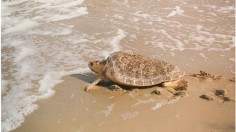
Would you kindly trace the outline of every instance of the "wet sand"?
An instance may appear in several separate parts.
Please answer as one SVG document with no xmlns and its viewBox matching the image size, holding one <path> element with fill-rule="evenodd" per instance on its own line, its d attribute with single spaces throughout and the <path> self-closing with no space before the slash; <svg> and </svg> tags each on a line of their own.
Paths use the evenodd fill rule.
<svg viewBox="0 0 236 132">
<path fill-rule="evenodd" d="M 2 82 L 5 81 L 5 89 L 2 95 L 2 122 L 4 126 L 1 130 L 10 130 L 24 132 L 32 131 L 36 132 L 63 131 L 89 132 L 106 131 L 142 132 L 171 131 L 217 131 L 228 132 L 235 131 L 235 101 L 222 101 L 223 97 L 219 97 L 215 95 L 216 90 L 222 89 L 227 92 L 226 97 L 235 98 L 235 82 L 231 81 L 235 74 L 235 1 L 222 0 L 216 2 L 215 0 L 199 1 L 190 0 L 186 1 L 116 1 L 86 0 L 81 4 L 73 5 L 73 1 L 66 5 L 60 4 L 56 6 L 45 1 L 45 4 L 32 1 L 22 1 L 17 4 L 6 4 L 4 12 L 4 24 L 2 54 Z M 158 86 L 140 89 L 121 91 L 112 91 L 108 89 L 113 83 L 109 82 L 100 83 L 91 93 L 84 92 L 84 87 L 93 81 L 95 77 L 91 72 L 85 75 L 78 74 L 68 75 L 68 73 L 83 73 L 89 60 L 96 57 L 100 58 L 118 50 L 126 50 L 163 60 L 179 67 L 190 75 L 203 70 L 214 75 L 224 76 L 218 80 L 208 78 L 203 80 L 195 77 L 186 76 L 185 78 L 188 82 L 187 96 L 170 98 L 174 95 L 163 88 L 164 95 L 151 94 Z M 209 101 L 199 97 L 202 95 L 209 95 Z M 63 82 L 53 87 L 62 76 Z M 85 14 L 79 17 L 74 12 Z M 75 11 L 82 8 L 82 12 Z M 51 95 L 55 89 L 55 96 Z M 57 22 L 53 20 L 60 18 Z M 15 129 L 18 125 L 22 126 Z M 39 108 L 34 104 L 38 104 Z"/>
<path fill-rule="evenodd" d="M 201 79 L 194 77 L 186 76 L 185 78 L 188 82 L 187 96 L 183 97 L 177 96 L 173 98 L 169 98 L 172 94 L 167 92 L 162 95 L 152 94 L 152 91 L 156 89 L 159 86 L 152 87 L 145 89 L 121 91 L 112 91 L 108 88 L 114 83 L 110 82 L 102 82 L 91 93 L 84 92 L 84 87 L 95 78 L 93 74 L 64 76 L 64 82 L 59 84 L 55 87 L 56 92 L 55 95 L 47 99 L 38 101 L 40 108 L 30 115 L 26 117 L 25 122 L 13 132 L 20 132 L 31 131 L 38 132 L 45 131 L 43 132 L 55 131 L 60 132 L 67 131 L 84 132 L 107 131 L 112 131 L 117 132 L 121 131 L 128 132 L 132 131 L 139 132 L 150 131 L 148 132 L 163 131 L 192 131 L 196 132 L 203 131 L 231 132 L 235 131 L 235 101 L 224 101 L 219 97 L 215 95 L 215 90 L 220 89 L 227 91 L 226 97 L 234 98 L 235 88 L 234 89 L 235 82 L 223 77 L 219 80 L 214 80 L 209 78 L 205 79 Z M 213 99 L 212 102 L 199 97 L 204 94 L 210 95 Z M 170 100 L 161 105 L 157 106 L 158 102 L 162 100 Z"/>
</svg>

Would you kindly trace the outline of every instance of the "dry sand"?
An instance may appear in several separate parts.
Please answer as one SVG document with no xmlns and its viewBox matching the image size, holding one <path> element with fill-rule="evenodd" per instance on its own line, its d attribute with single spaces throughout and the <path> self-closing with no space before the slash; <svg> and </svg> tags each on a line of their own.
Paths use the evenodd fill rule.
<svg viewBox="0 0 236 132">
<path fill-rule="evenodd" d="M 107 131 L 120 132 L 118 131 L 128 132 L 132 131 L 137 132 L 176 131 L 186 132 L 193 131 L 199 132 L 203 131 L 224 132 L 231 132 L 235 131 L 235 101 L 223 101 L 222 98 L 215 95 L 215 91 L 218 89 L 224 89 L 227 97 L 234 98 L 235 94 L 235 82 L 224 77 L 218 80 L 214 80 L 210 78 L 202 79 L 195 77 L 186 76 L 185 78 L 188 82 L 188 88 L 187 92 L 188 96 L 169 98 L 172 94 L 164 90 L 163 95 L 152 94 L 151 92 L 157 88 L 157 86 L 144 89 L 121 91 L 112 91 L 107 88 L 114 83 L 108 82 L 103 82 L 96 86 L 96 89 L 89 93 L 84 92 L 84 87 L 94 79 L 94 74 L 88 74 L 84 75 L 76 75 L 66 76 L 63 78 L 64 82 L 59 84 L 55 88 L 56 92 L 54 96 L 44 100 L 38 101 L 40 108 L 26 118 L 25 122 L 13 132 L 28 132 L 32 131 L 37 132 L 47 132 L 52 131 L 61 132 L 65 131 L 76 132 L 98 132 Z M 211 96 L 214 100 L 208 101 L 199 97 L 204 94 Z M 162 104 L 158 101 L 162 100 Z"/>
</svg>

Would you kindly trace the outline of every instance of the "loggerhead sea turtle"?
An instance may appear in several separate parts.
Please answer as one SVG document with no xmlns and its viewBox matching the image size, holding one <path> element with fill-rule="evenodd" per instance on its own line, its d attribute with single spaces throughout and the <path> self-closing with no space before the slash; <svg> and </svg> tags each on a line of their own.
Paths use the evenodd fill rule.
<svg viewBox="0 0 236 132">
<path fill-rule="evenodd" d="M 92 89 L 97 83 L 106 78 L 109 79 L 114 82 L 122 85 L 131 86 L 139 86 L 137 87 L 146 86 L 150 86 L 158 84 L 161 84 L 166 87 L 178 88 L 181 87 L 187 87 L 187 83 L 185 80 L 181 80 L 181 79 L 185 74 L 184 72 L 180 70 L 177 66 L 174 66 L 166 62 L 156 59 L 147 57 L 140 55 L 122 51 L 118 51 L 111 54 L 107 59 L 99 60 L 91 60 L 88 65 L 91 70 L 97 74 L 97 76 L 96 80 L 85 88 L 85 91 L 88 91 Z"/>
</svg>

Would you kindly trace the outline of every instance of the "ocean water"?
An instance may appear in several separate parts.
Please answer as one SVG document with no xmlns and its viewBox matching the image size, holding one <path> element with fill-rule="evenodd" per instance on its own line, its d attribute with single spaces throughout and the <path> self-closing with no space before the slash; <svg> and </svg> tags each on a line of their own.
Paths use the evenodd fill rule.
<svg viewBox="0 0 236 132">
<path fill-rule="evenodd" d="M 58 83 L 62 82 L 61 78 L 66 75 L 82 73 L 89 71 L 87 64 L 88 60 L 94 58 L 105 58 L 111 53 L 120 50 L 129 50 L 138 53 L 142 53 L 168 61 L 179 66 L 188 71 L 200 70 L 205 68 L 217 74 L 224 74 L 227 76 L 233 76 L 235 59 L 234 53 L 235 43 L 235 1 L 231 0 L 198 0 L 200 1 L 188 0 L 180 1 L 148 0 L 144 1 L 140 0 L 73 0 L 7 0 L 2 2 L 2 65 L 1 93 L 2 99 L 2 131 L 9 131 L 14 129 L 21 125 L 24 120 L 25 116 L 31 113 L 39 107 L 33 102 L 52 96 L 54 93 L 53 87 Z M 108 115 L 115 103 L 105 109 L 103 114 Z M 133 114 L 124 115 L 124 120 L 139 114 L 135 113 Z M 161 105 L 157 104 L 153 109 L 158 109 Z"/>
</svg>

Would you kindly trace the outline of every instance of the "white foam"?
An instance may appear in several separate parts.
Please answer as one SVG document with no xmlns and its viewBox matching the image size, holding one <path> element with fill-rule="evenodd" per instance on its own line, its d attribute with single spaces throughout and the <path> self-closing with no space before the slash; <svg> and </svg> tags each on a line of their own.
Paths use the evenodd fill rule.
<svg viewBox="0 0 236 132">
<path fill-rule="evenodd" d="M 19 53 L 17 53 L 15 60 L 15 62 L 18 62 L 22 60 L 28 56 L 30 56 L 36 53 L 36 51 L 31 48 L 27 47 L 21 47 Z"/>
<path fill-rule="evenodd" d="M 70 19 L 84 15 L 88 14 L 87 9 L 86 7 L 81 7 L 77 9 L 72 12 L 71 12 L 64 14 L 57 14 L 53 15 L 48 18 L 48 21 L 59 21 L 63 20 Z M 67 9 L 65 9 L 64 12 L 67 12 Z"/>
<path fill-rule="evenodd" d="M 216 11 L 223 13 L 229 13 L 234 12 L 235 8 L 234 6 L 224 6 L 226 7 L 221 7 Z"/>
<path fill-rule="evenodd" d="M 157 47 L 162 49 L 165 50 L 166 45 L 162 42 L 160 41 L 162 40 L 160 40 L 156 39 L 158 40 L 149 41 L 145 41 L 145 44 L 150 44 L 154 47 Z"/>
<path fill-rule="evenodd" d="M 215 38 L 211 37 L 201 36 L 195 36 L 193 37 L 192 38 L 192 39 L 198 42 L 203 42 L 209 44 L 211 44 L 215 42 Z"/>
<path fill-rule="evenodd" d="M 122 20 L 125 18 L 121 15 L 116 14 L 115 16 L 114 14 L 114 17 Z"/>
<path fill-rule="evenodd" d="M 133 119 L 134 118 L 140 114 L 138 111 L 134 111 L 136 112 L 127 112 L 121 115 L 123 120 Z"/>
<path fill-rule="evenodd" d="M 142 11 L 136 11 L 135 13 L 131 13 L 134 15 L 145 19 L 152 18 L 150 14 L 142 13 Z"/>
<path fill-rule="evenodd" d="M 193 7 L 195 10 L 198 9 L 198 6 L 194 5 Z"/>
<path fill-rule="evenodd" d="M 124 4 L 129 7 L 129 1 L 128 0 L 124 0 Z"/>
<path fill-rule="evenodd" d="M 33 1 L 45 3 L 56 4 L 65 4 L 71 2 L 75 4 L 80 3 L 80 4 L 85 0 L 35 0 Z"/>
<path fill-rule="evenodd" d="M 209 51 L 228 51 L 234 48 L 234 36 L 230 35 L 220 34 L 215 33 L 211 33 L 208 28 L 204 27 L 201 25 L 196 25 L 195 28 L 197 32 L 197 34 L 193 35 L 190 36 L 190 39 L 198 43 L 195 43 L 193 44 L 197 46 L 192 50 L 200 50 L 207 49 Z M 223 44 L 225 45 L 222 45 Z"/>
<path fill-rule="evenodd" d="M 169 47 L 171 51 L 176 50 L 180 50 L 180 51 L 184 50 L 184 44 L 179 40 L 173 37 L 166 32 L 166 30 L 158 30 L 158 32 L 163 34 L 164 35 L 169 39 L 173 41 L 174 41 L 175 45 L 173 46 L 169 46 Z"/>
<path fill-rule="evenodd" d="M 54 91 L 52 91 L 52 88 L 57 84 L 63 81 L 59 79 L 64 75 L 66 74 L 62 72 L 61 73 L 59 72 L 60 73 L 54 72 L 48 72 L 50 73 L 46 73 L 43 78 L 43 79 L 40 80 L 39 83 L 40 86 L 38 90 L 39 90 L 39 92 L 44 94 L 47 93 L 47 97 L 49 95 L 50 97 L 50 94 L 54 94 Z"/>
<path fill-rule="evenodd" d="M 11 40 L 11 41 L 10 45 L 14 47 L 17 46 L 18 46 L 24 43 L 24 41 L 15 39 Z"/>
<path fill-rule="evenodd" d="M 83 46 L 89 45 L 85 42 L 89 42 L 90 38 L 86 35 L 80 34 L 72 41 L 76 40 L 77 44 L 82 44 L 79 48 L 74 46 L 68 41 L 69 37 L 60 37 L 72 34 L 73 30 L 72 31 L 73 26 L 59 23 L 50 23 L 47 21 L 59 21 L 74 18 L 83 15 L 88 14 L 86 7 L 78 7 L 85 1 L 81 0 L 59 0 L 60 2 L 54 3 L 54 1 L 43 1 L 47 4 L 38 3 L 31 1 L 25 0 L 23 1 L 4 1 L 2 6 L 4 11 L 2 27 L 3 31 L 3 44 L 1 45 L 14 49 L 13 51 L 4 53 L 4 59 L 16 66 L 12 68 L 6 73 L 2 74 L 3 78 L 7 77 L 9 74 L 14 77 L 8 81 L 2 81 L 2 126 L 2 131 L 7 132 L 19 127 L 24 120 L 25 116 L 37 109 L 39 107 L 34 102 L 40 99 L 43 99 L 49 97 L 54 94 L 53 87 L 59 83 L 62 82 L 61 77 L 67 75 L 81 73 L 90 71 L 85 60 L 82 56 L 89 54 L 88 51 L 80 52 L 79 57 L 76 53 L 80 50 L 84 50 Z M 17 4 L 21 4 L 25 1 L 24 8 L 18 8 Z M 95 55 L 94 49 L 90 55 L 96 56 Z M 40 36 L 46 36 L 48 39 Z M 60 35 L 59 39 L 55 38 Z M 52 43 L 49 39 L 53 39 Z M 74 33 L 72 36 L 79 33 Z M 39 82 L 37 84 L 33 82 Z"/>
<path fill-rule="evenodd" d="M 168 17 L 172 17 L 176 15 L 180 15 L 184 13 L 184 9 L 183 11 L 179 6 L 176 6 L 174 11 L 170 12 L 167 16 Z"/>
<path fill-rule="evenodd" d="M 91 70 L 89 70 L 89 68 L 85 67 L 87 68 L 80 68 L 76 70 L 66 71 L 62 71 L 58 72 L 54 71 L 54 72 L 52 71 L 45 73 L 43 78 L 39 81 L 39 86 L 40 86 L 38 90 L 43 95 L 39 98 L 45 98 L 49 97 L 54 94 L 54 92 L 53 87 L 59 83 L 63 81 L 64 80 L 61 80 L 62 77 L 66 75 L 69 75 L 77 73 L 85 73 Z"/>
<path fill-rule="evenodd" d="M 2 106 L 4 106 L 2 110 L 2 131 L 5 132 L 9 131 L 16 128 L 17 127 L 24 121 L 24 117 L 29 114 L 31 113 L 38 108 L 38 105 L 37 105 L 33 103 L 37 100 L 42 99 L 49 97 L 54 94 L 54 92 L 53 87 L 57 84 L 62 81 L 60 78 L 65 75 L 70 75 L 75 73 L 79 73 L 88 72 L 88 68 L 81 69 L 69 71 L 53 72 L 51 72 L 45 73 L 43 78 L 39 81 L 39 86 L 40 86 L 38 90 L 40 92 L 35 94 L 28 91 L 27 93 L 27 90 L 32 88 L 31 82 L 26 82 L 23 80 L 24 82 L 17 86 L 17 88 L 12 88 L 6 95 L 2 97 Z M 22 65 L 23 69 L 26 69 L 20 72 L 27 72 L 23 74 L 25 79 L 27 74 L 30 70 L 28 65 Z M 18 78 L 22 79 L 20 76 Z"/>
<path fill-rule="evenodd" d="M 109 41 L 109 45 L 111 45 L 112 49 L 111 51 L 107 51 L 102 53 L 105 58 L 107 58 L 110 54 L 111 53 L 121 50 L 120 42 L 126 37 L 127 33 L 127 32 L 121 29 L 118 29 L 115 37 L 114 37 Z"/>
<path fill-rule="evenodd" d="M 9 67 L 10 71 L 4 71 L 2 75 L 5 81 L 9 74 L 13 78 L 3 82 L 2 90 L 6 92 L 2 96 L 2 125 L 2 131 L 9 131 L 19 126 L 24 120 L 24 116 L 28 114 L 39 107 L 35 103 L 35 101 L 48 97 L 54 94 L 53 87 L 62 81 L 61 76 L 82 73 L 86 71 L 91 71 L 87 67 L 87 60 L 96 57 L 106 57 L 111 53 L 115 51 L 121 50 L 123 45 L 137 51 L 132 45 L 125 45 L 130 42 L 134 43 L 136 41 L 142 43 L 140 40 L 140 34 L 145 35 L 141 39 L 152 48 L 160 48 L 173 55 L 179 53 L 172 50 L 181 50 L 186 49 L 195 50 L 228 51 L 234 49 L 234 30 L 226 30 L 223 28 L 229 26 L 228 22 L 223 26 L 219 26 L 219 31 L 216 27 L 216 32 L 212 30 L 214 25 L 205 27 L 200 25 L 187 24 L 177 19 L 165 19 L 168 14 L 172 17 L 179 15 L 186 17 L 182 8 L 177 6 L 166 14 L 164 12 L 156 14 L 162 7 L 157 10 L 152 10 L 152 5 L 150 9 L 144 10 L 138 6 L 135 6 L 130 9 L 126 10 L 124 5 L 135 5 L 134 1 L 123 0 L 116 3 L 118 8 L 104 8 L 105 11 L 112 9 L 112 14 L 106 12 L 101 18 L 97 19 L 95 13 L 88 14 L 91 8 L 86 7 L 87 3 L 91 7 L 99 7 L 89 2 L 84 3 L 84 0 L 13 0 L 9 1 L 2 1 L 2 46 L 9 49 L 2 53 L 4 62 L 9 62 L 15 67 Z M 224 19 L 234 17 L 232 7 L 222 7 L 209 5 L 211 12 L 207 14 L 207 17 L 201 18 L 200 21 L 207 21 L 216 14 L 224 13 Z M 135 106 L 147 103 L 157 103 L 151 100 L 140 100 Z M 75 17 L 87 14 L 86 22 Z M 125 119 L 130 119 L 137 113 L 131 113 L 124 116 Z M 105 109 L 104 115 L 109 115 L 108 110 L 113 109 L 114 105 Z M 80 25 L 95 27 L 92 31 L 87 28 Z M 203 9 L 200 4 L 195 6 L 197 9 Z M 149 33 L 158 37 L 154 38 L 150 37 Z M 73 21 L 62 21 L 75 18 Z M 159 56 L 164 56 L 164 53 L 158 53 Z M 130 92 L 131 97 L 137 97 Z M 81 103 L 87 103 L 81 98 Z M 193 6 L 184 6 L 186 9 Z M 120 21 L 127 18 L 129 21 Z M 196 12 L 199 16 L 204 14 Z M 128 12 L 124 14 L 124 10 L 119 9 L 124 9 Z M 77 25 L 69 25 L 68 23 L 73 24 L 77 23 Z M 133 26 L 131 22 L 136 22 Z M 122 41 L 127 43 L 122 45 Z M 236 60 L 231 58 L 229 61 Z M 129 36 L 128 32 L 133 34 Z M 92 103 L 96 103 L 95 99 Z M 104 12 L 97 12 L 99 14 Z M 103 24 L 108 22 L 109 24 Z"/>
<path fill-rule="evenodd" d="M 112 46 L 114 50 L 120 50 L 121 49 L 119 43 L 120 45 L 120 41 L 125 38 L 127 33 L 123 30 L 122 29 L 118 29 L 117 32 L 117 36 L 116 36 L 112 39 L 110 43 Z"/>
<path fill-rule="evenodd" d="M 129 19 L 130 21 L 135 22 L 139 22 L 137 21 L 141 20 L 135 17 L 133 17 Z"/>
<path fill-rule="evenodd" d="M 14 31 L 14 33 L 19 32 L 25 31 L 37 26 L 38 26 L 38 23 L 34 21 L 27 19 L 23 20 L 22 22 L 18 23 L 13 26 L 8 28 L 3 31 L 3 34 L 13 33 Z"/>
<path fill-rule="evenodd" d="M 180 99 L 180 97 L 179 97 L 169 100 L 167 104 L 173 104 L 179 101 Z"/>
<path fill-rule="evenodd" d="M 38 29 L 31 31 L 29 31 L 29 34 L 42 35 L 58 36 L 64 35 L 68 35 L 72 33 L 72 30 L 69 28 L 67 28 L 63 27 L 65 28 L 60 27 L 56 28 L 57 27 L 53 27 L 53 29 L 50 27 L 46 28 L 48 29 L 44 29 L 40 28 L 42 29 Z"/>
<path fill-rule="evenodd" d="M 21 94 L 23 93 L 18 91 L 20 90 L 14 89 L 14 90 L 12 89 L 8 94 L 8 98 L 2 98 L 2 106 L 5 106 L 3 107 L 2 108 L 2 130 L 3 132 L 7 132 L 19 126 L 24 120 L 24 116 L 25 116 L 31 113 L 38 108 L 38 106 L 34 104 L 30 103 L 34 100 L 34 96 L 25 94 L 27 95 Z M 12 116 L 9 116 L 10 115 Z"/>
<path fill-rule="evenodd" d="M 177 102 L 177 100 L 178 102 L 180 98 L 174 98 L 176 99 L 166 100 L 160 100 L 156 102 L 155 106 L 152 107 L 151 110 L 156 110 L 167 104 L 173 104 Z"/>
<path fill-rule="evenodd" d="M 2 2 L 2 5 L 12 6 L 15 5 L 28 1 L 29 0 L 14 0 L 10 1 L 6 1 Z"/>
<path fill-rule="evenodd" d="M 112 96 L 108 98 L 109 100 L 114 98 L 114 96 Z"/>
<path fill-rule="evenodd" d="M 168 101 L 167 100 L 164 100 L 156 102 L 155 106 L 152 107 L 151 110 L 156 110 L 163 106 L 163 105 L 167 104 Z"/>
<path fill-rule="evenodd" d="M 156 101 L 156 100 L 152 98 L 148 98 L 150 99 L 144 100 L 136 99 L 139 101 L 133 105 L 132 106 L 132 107 L 142 104 L 151 103 Z"/>
<path fill-rule="evenodd" d="M 210 12 L 206 13 L 216 17 L 217 15 L 216 14 L 212 12 Z"/>
<path fill-rule="evenodd" d="M 203 10 L 197 10 L 198 12 L 203 13 L 205 11 Z"/>
<path fill-rule="evenodd" d="M 171 56 L 175 56 L 175 53 L 171 52 L 170 51 Z"/>
<path fill-rule="evenodd" d="M 235 60 L 236 60 L 235 58 L 229 58 L 230 61 L 235 62 L 236 62 Z"/>
<path fill-rule="evenodd" d="M 74 7 L 80 5 L 85 1 L 83 0 L 76 0 L 65 4 L 61 4 L 61 7 L 70 8 L 70 7 Z"/>
<path fill-rule="evenodd" d="M 204 59 L 206 62 L 209 58 L 204 55 L 206 54 L 203 53 L 198 54 L 203 58 L 204 58 Z"/>
<path fill-rule="evenodd" d="M 9 82 L 7 80 L 1 79 L 1 94 L 5 93 L 7 90 L 7 86 Z"/>
<path fill-rule="evenodd" d="M 123 1 L 119 0 L 112 0 L 112 2 L 117 4 L 118 3 L 124 5 L 128 7 L 130 7 L 129 2 L 128 0 L 121 0 Z"/>
<path fill-rule="evenodd" d="M 2 17 L 6 17 L 10 15 L 11 15 L 11 11 L 10 13 L 9 10 L 8 6 L 7 6 L 4 4 L 2 4 L 1 7 L 1 13 Z"/>
<path fill-rule="evenodd" d="M 199 31 L 203 28 L 201 25 L 196 25 L 196 30 Z"/>
<path fill-rule="evenodd" d="M 74 1 L 70 0 L 64 0 L 60 1 L 55 1 L 55 4 L 54 1 L 42 1 L 40 2 L 46 3 L 29 10 L 28 12 L 31 12 L 35 14 L 35 15 L 32 19 L 32 20 L 41 21 L 51 22 L 54 21 L 60 21 L 75 18 L 84 15 L 88 14 L 87 8 L 85 7 L 78 7 L 85 1 L 83 0 L 78 0 Z"/>
<path fill-rule="evenodd" d="M 112 104 L 106 107 L 107 108 L 99 113 L 103 113 L 105 116 L 106 117 L 110 115 L 112 111 L 114 106 L 115 106 L 115 103 Z"/>
<path fill-rule="evenodd" d="M 27 77 L 29 74 L 33 73 L 35 69 L 33 69 L 30 65 L 22 63 L 21 63 L 19 71 L 19 77 Z"/>
<path fill-rule="evenodd" d="M 79 39 L 75 41 L 76 44 L 89 42 L 89 40 L 87 39 Z"/>
</svg>

